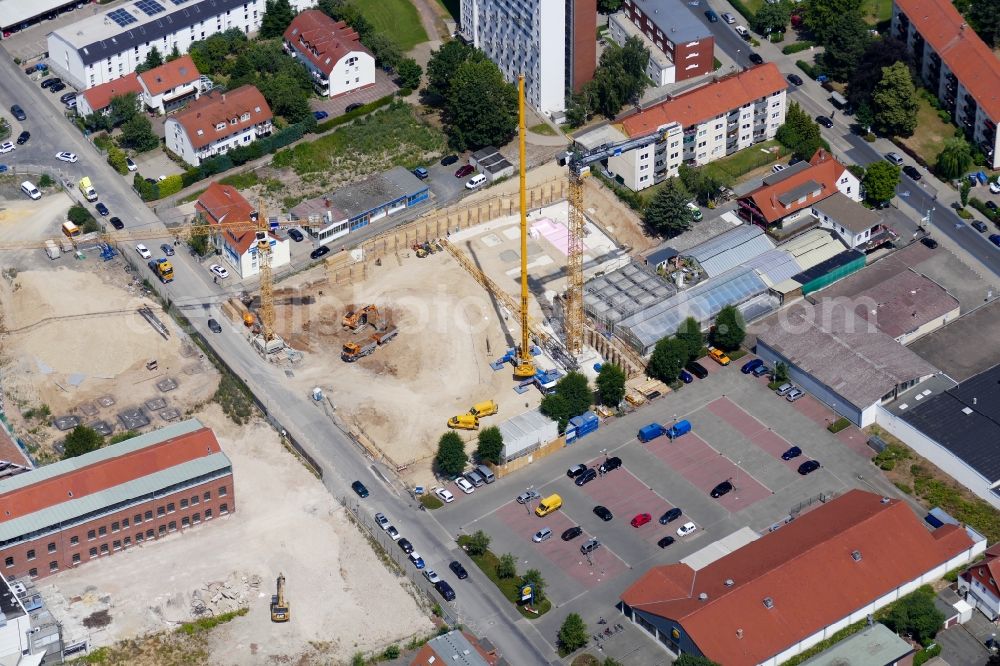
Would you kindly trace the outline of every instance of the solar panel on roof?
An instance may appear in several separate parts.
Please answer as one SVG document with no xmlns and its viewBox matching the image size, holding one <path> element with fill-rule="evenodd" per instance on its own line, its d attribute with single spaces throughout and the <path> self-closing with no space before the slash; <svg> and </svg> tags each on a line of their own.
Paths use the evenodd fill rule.
<svg viewBox="0 0 1000 666">
<path fill-rule="evenodd" d="M 129 24 L 137 22 L 137 19 L 124 9 L 117 9 L 108 13 L 107 17 L 122 27 L 123 27 Z"/>
<path fill-rule="evenodd" d="M 139 0 L 134 6 L 148 15 L 151 16 L 165 11 L 165 8 L 160 3 L 155 0 Z"/>
<path fill-rule="evenodd" d="M 171 0 L 175 5 L 179 5 L 183 4 L 189 0 Z"/>
</svg>

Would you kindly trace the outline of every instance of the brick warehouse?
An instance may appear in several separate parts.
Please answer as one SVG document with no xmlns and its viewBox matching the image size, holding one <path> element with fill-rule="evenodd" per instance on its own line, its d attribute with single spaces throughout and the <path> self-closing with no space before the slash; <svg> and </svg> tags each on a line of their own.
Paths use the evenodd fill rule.
<svg viewBox="0 0 1000 666">
<path fill-rule="evenodd" d="M 223 452 L 213 432 L 193 418 L 75 458 L 65 460 L 0 481 L 0 556 L 3 560 L 3 573 L 8 579 L 26 576 L 37 578 L 182 530 L 236 510 L 231 461 Z"/>
</svg>

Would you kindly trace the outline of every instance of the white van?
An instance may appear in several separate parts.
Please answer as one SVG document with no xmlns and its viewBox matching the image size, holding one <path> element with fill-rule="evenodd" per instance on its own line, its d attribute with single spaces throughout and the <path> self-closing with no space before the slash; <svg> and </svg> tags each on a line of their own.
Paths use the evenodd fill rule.
<svg viewBox="0 0 1000 666">
<path fill-rule="evenodd" d="M 483 174 L 476 174 L 466 183 L 465 188 L 472 190 L 476 189 L 481 186 L 486 182 L 486 176 Z"/>
<path fill-rule="evenodd" d="M 21 190 L 28 196 L 33 200 L 37 200 L 41 198 L 41 192 L 29 181 L 24 181 L 21 185 Z"/>
<path fill-rule="evenodd" d="M 750 39 L 750 34 L 747 28 L 738 24 L 734 29 L 736 33 L 740 35 L 740 37 L 747 41 Z"/>
</svg>

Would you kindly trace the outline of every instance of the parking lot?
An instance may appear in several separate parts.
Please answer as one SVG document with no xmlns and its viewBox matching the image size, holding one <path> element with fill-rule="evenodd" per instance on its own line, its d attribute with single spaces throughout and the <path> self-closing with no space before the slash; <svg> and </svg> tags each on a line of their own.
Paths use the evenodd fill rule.
<svg viewBox="0 0 1000 666">
<path fill-rule="evenodd" d="M 630 415 L 605 422 L 597 432 L 519 472 L 465 495 L 454 483 L 446 486 L 457 498 L 434 515 L 452 533 L 472 533 L 481 528 L 492 537 L 491 549 L 498 554 L 513 553 L 520 572 L 537 567 L 548 582 L 548 594 L 557 608 L 534 624 L 551 643 L 566 613 L 579 612 L 592 627 L 599 617 L 612 617 L 619 594 L 651 566 L 676 562 L 747 525 L 758 533 L 775 528 L 825 495 L 838 494 L 855 487 L 885 494 L 898 495 L 870 463 L 863 433 L 852 427 L 834 436 L 823 427 L 835 419 L 832 413 L 808 395 L 792 404 L 767 388 L 767 379 L 741 374 L 740 367 L 750 356 L 725 367 L 703 360 L 710 375 L 661 398 Z M 609 456 L 620 456 L 624 465 L 579 487 L 567 475 L 567 468 L 580 462 L 595 468 Z M 692 431 L 672 441 L 663 435 L 644 444 L 637 439 L 638 428 L 655 421 L 668 427 L 681 418 L 692 422 Z M 528 488 L 545 497 L 558 492 L 563 508 L 541 519 L 532 512 L 538 500 L 521 505 L 514 498 Z M 820 461 L 822 467 L 807 476 L 799 475 L 798 466 L 810 458 Z M 657 520 L 671 507 L 680 507 L 682 515 L 664 526 Z M 716 500 L 710 496 L 711 489 L 727 480 L 734 489 Z M 594 536 L 602 545 L 587 557 L 579 546 Z M 566 543 L 559 536 L 571 526 L 581 526 L 583 533 Z M 610 510 L 614 518 L 606 523 L 592 511 L 599 504 Z M 637 528 L 629 523 L 639 513 L 650 513 L 653 520 Z M 690 520 L 698 529 L 688 536 L 678 536 L 677 528 Z M 553 537 L 534 544 L 532 535 L 547 526 Z M 793 446 L 802 448 L 802 455 L 786 462 L 781 455 Z M 656 542 L 669 535 L 676 541 L 661 549 Z M 650 641 L 650 664 L 661 655 Z"/>
</svg>

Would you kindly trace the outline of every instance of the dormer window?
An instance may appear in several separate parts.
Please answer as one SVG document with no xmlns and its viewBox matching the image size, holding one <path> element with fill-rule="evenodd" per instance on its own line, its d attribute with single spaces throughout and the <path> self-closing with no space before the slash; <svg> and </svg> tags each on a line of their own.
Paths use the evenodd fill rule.
<svg viewBox="0 0 1000 666">
<path fill-rule="evenodd" d="M 242 121 L 248 121 L 250 118 L 250 114 L 251 113 L 248 112 L 241 114 L 240 119 Z"/>
<path fill-rule="evenodd" d="M 219 122 L 215 127 L 216 131 L 220 131 L 225 129 L 225 122 Z"/>
<path fill-rule="evenodd" d="M 230 125 L 234 125 L 233 126 L 237 125 L 239 120 L 238 117 L 233 117 L 230 121 Z"/>
</svg>

